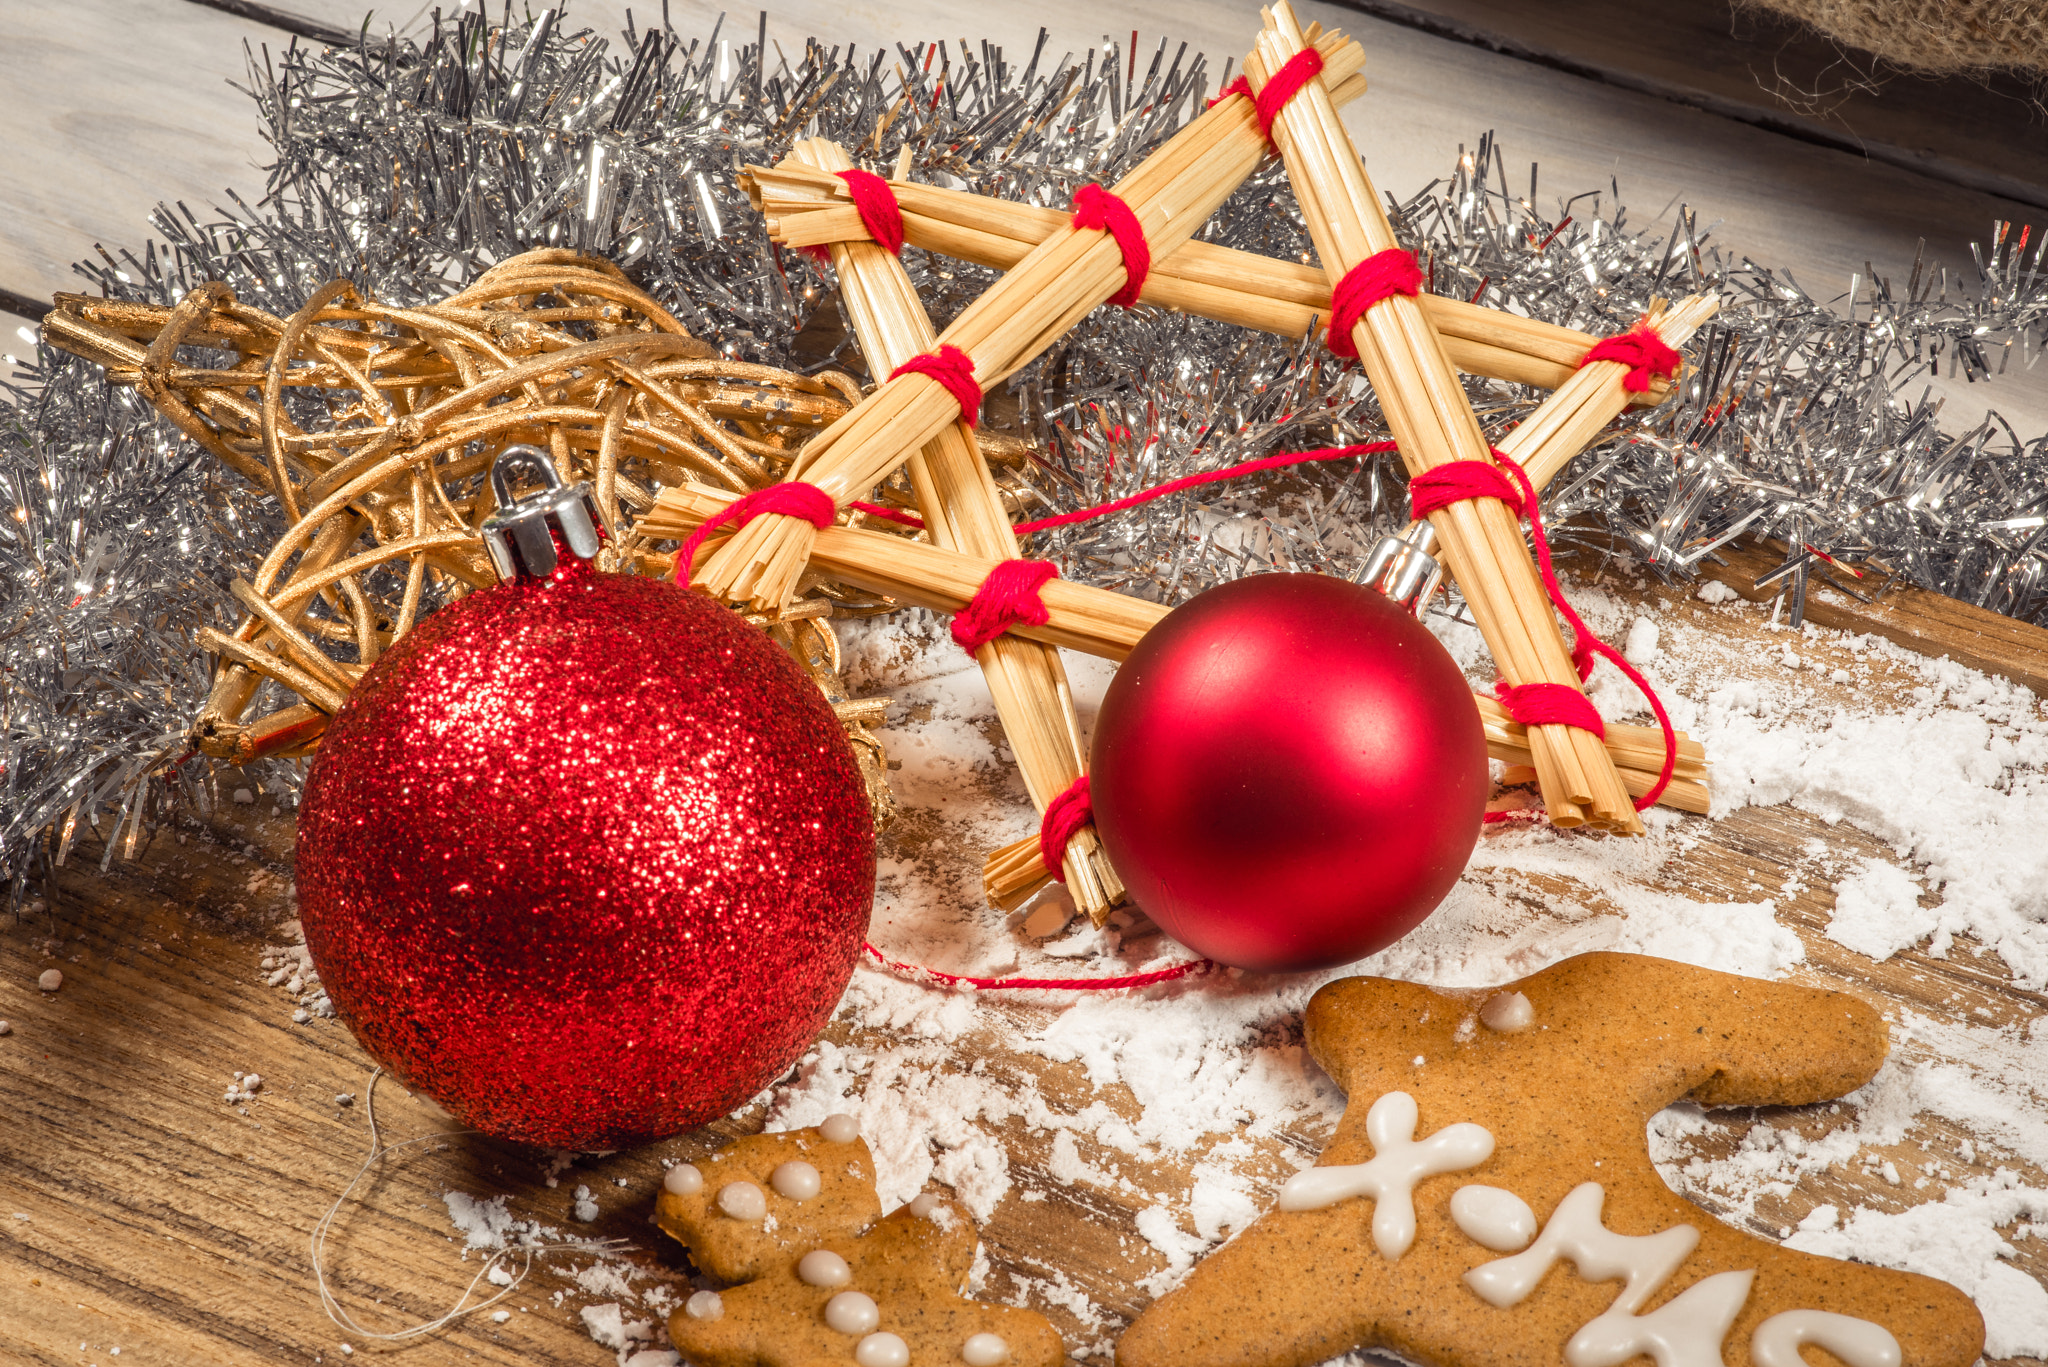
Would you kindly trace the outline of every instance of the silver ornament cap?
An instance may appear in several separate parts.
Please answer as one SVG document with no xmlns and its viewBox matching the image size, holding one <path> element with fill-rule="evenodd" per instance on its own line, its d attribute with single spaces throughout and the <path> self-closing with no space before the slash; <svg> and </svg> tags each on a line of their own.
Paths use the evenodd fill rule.
<svg viewBox="0 0 2048 1367">
<path fill-rule="evenodd" d="M 570 552 L 585 561 L 597 555 L 599 540 L 588 481 L 565 487 L 546 453 L 533 445 L 517 444 L 506 447 L 494 460 L 489 478 L 498 508 L 479 529 L 500 581 L 511 581 L 522 573 L 541 578 L 553 573 L 560 561 L 554 535 L 557 531 Z M 522 469 L 538 480 L 543 487 L 516 500 L 511 496 L 511 476 Z"/>
<path fill-rule="evenodd" d="M 1382 592 L 1419 619 L 1442 580 L 1442 567 L 1432 553 L 1437 543 L 1432 526 L 1424 520 L 1413 524 L 1402 533 L 1386 535 L 1376 544 L 1359 576 L 1359 581 Z"/>
</svg>

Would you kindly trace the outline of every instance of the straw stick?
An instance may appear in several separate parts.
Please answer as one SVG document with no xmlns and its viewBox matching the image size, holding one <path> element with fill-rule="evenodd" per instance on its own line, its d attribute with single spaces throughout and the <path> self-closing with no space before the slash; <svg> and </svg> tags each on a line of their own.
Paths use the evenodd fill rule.
<svg viewBox="0 0 2048 1367">
<path fill-rule="evenodd" d="M 1330 282 L 1319 268 L 1192 240 L 1153 266 L 1140 295 L 1142 302 L 1288 337 L 1303 337 L 1328 321 L 1330 308 Z M 1011 269 L 1041 243 L 1070 226 L 1070 213 L 897 179 L 890 184 L 902 209 L 906 243 L 1000 270 Z M 1452 364 L 1467 373 L 1553 390 L 1569 379 L 1596 338 L 1589 334 L 1445 297 L 1425 295 L 1420 302 L 1438 328 Z M 843 182 L 784 164 L 776 168 L 748 166 L 744 183 L 768 220 L 769 233 L 781 246 L 804 247 L 868 239 L 868 230 L 851 204 Z M 1653 406 L 1669 395 L 1669 385 L 1660 379 L 1645 393 L 1627 395 L 1629 403 Z"/>
<path fill-rule="evenodd" d="M 1108 232 L 1057 233 L 1042 243 L 962 313 L 937 341 L 957 347 L 971 359 L 974 379 L 984 390 L 1025 364 L 1120 287 L 1127 278 L 1120 249 Z M 1251 100 L 1227 98 L 1191 122 L 1113 187 L 1138 219 L 1155 258 L 1163 258 L 1188 239 L 1261 161 L 1267 149 Z M 908 374 L 885 383 L 815 442 L 798 467 L 799 477 L 822 490 L 841 507 L 859 497 L 960 416 L 957 402 L 944 386 L 924 374 Z M 745 602 L 760 610 L 777 610 L 787 600 L 806 562 L 815 529 L 805 520 L 768 513 L 746 524 L 695 572 L 694 583 L 726 601 Z M 1363 65 L 1357 44 L 1333 37 L 1320 45 L 1330 82 L 1340 85 Z"/>
<path fill-rule="evenodd" d="M 1430 515 L 1449 565 L 1505 679 L 1513 685 L 1544 683 L 1579 690 L 1580 684 L 1515 516 L 1499 500 L 1471 498 Z M 1431 319 L 1415 299 L 1397 294 L 1372 308 L 1353 330 L 1353 338 L 1411 476 L 1455 461 L 1488 461 L 1488 447 Z M 1399 246 L 1320 75 L 1308 82 L 1280 113 L 1272 128 L 1322 265 L 1334 281 L 1366 258 Z M 1591 823 L 1633 835 L 1644 830 L 1627 792 L 1598 737 L 1578 728 L 1546 724 L 1530 731 L 1532 757 L 1550 819 L 1561 828 Z M 1245 71 L 1255 90 L 1306 44 L 1286 0 L 1276 0 Z"/>
<path fill-rule="evenodd" d="M 955 615 L 966 605 L 995 562 L 884 532 L 836 526 L 818 532 L 810 563 L 815 572 L 903 603 Z M 1052 578 L 1039 593 L 1049 615 L 1045 625 L 1016 625 L 1011 634 L 1120 662 L 1170 608 L 1103 589 Z M 723 491 L 692 483 L 665 489 L 638 528 L 649 539 L 683 539 L 727 504 Z M 1636 795 L 1646 791 L 1662 765 L 1662 733 L 1654 728 L 1615 724 L 1607 726 L 1606 751 Z M 1511 763 L 1528 764 L 1533 758 L 1528 729 L 1510 718 L 1497 700 L 1476 694 L 1474 700 L 1486 729 L 1490 753 Z M 1699 786 L 1706 780 L 1704 749 L 1681 734 L 1676 777 Z M 1677 784 L 1662 803 L 1690 811 L 1705 808 L 1685 805 L 1700 795 Z M 699 551 L 700 558 L 713 552 L 709 546 Z"/>
<path fill-rule="evenodd" d="M 1040 812 L 1086 770 L 1066 676 L 1056 648 L 1004 634 L 982 646 L 976 653 L 1032 803 Z M 971 427 L 957 421 L 941 429 L 906 466 L 933 545 L 992 561 L 1016 558 L 1018 551 L 1009 518 Z M 899 260 L 870 241 L 832 243 L 831 252 L 843 300 L 870 369 L 883 374 L 937 345 L 929 318 Z M 1063 874 L 1076 906 L 1101 925 L 1124 892 L 1091 825 L 1076 833 L 1067 846 Z M 985 884 L 992 900 L 1010 910 L 1050 878 L 1041 864 L 1020 895 L 1013 860 L 999 861 L 993 887 L 985 869 Z M 843 148 L 823 138 L 798 142 L 789 162 L 827 172 L 854 168 Z"/>
</svg>

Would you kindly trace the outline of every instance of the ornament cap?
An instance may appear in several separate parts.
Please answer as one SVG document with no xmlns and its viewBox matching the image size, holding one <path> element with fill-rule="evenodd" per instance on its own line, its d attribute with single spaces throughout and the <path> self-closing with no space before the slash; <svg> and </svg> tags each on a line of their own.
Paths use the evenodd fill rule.
<svg viewBox="0 0 2048 1367">
<path fill-rule="evenodd" d="M 546 453 L 531 444 L 513 444 L 501 451 L 492 465 L 490 480 L 498 508 L 479 529 L 500 581 L 511 581 L 522 573 L 542 578 L 553 573 L 560 561 L 555 534 L 573 555 L 587 561 L 596 555 L 600 545 L 588 482 L 565 487 Z M 511 475 L 522 468 L 541 481 L 542 488 L 515 500 L 511 493 Z"/>
<path fill-rule="evenodd" d="M 1433 554 L 1437 540 L 1432 525 L 1425 520 L 1414 523 L 1402 533 L 1385 536 L 1378 542 L 1359 576 L 1360 582 L 1379 590 L 1419 619 L 1442 580 L 1442 567 Z"/>
</svg>

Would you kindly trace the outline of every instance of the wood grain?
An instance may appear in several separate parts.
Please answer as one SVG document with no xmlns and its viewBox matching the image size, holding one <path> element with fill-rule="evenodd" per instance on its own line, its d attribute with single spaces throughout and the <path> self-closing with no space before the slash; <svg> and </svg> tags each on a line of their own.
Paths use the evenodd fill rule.
<svg viewBox="0 0 2048 1367">
<path fill-rule="evenodd" d="M 0 1016 L 14 1023 L 0 1050 L 0 1318 L 4 1360 L 42 1367 L 339 1362 L 340 1339 L 313 1298 L 304 1245 L 312 1222 L 361 1161 L 365 1136 L 360 1108 L 333 1105 L 337 1092 L 361 1092 L 369 1065 L 338 1022 L 290 1025 L 287 1000 L 261 983 L 256 958 L 287 915 L 291 819 L 241 807 L 214 824 L 159 834 L 139 862 L 97 872 L 97 848 L 84 841 L 41 913 L 0 925 Z M 661 1158 L 698 1158 L 727 1135 L 760 1125 L 755 1113 L 641 1151 L 578 1160 L 550 1189 L 540 1155 L 463 1136 L 395 1164 L 340 1232 L 342 1298 L 354 1313 L 389 1325 L 438 1313 L 478 1266 L 460 1260 L 441 1194 L 508 1195 L 513 1213 L 574 1232 L 622 1238 L 652 1278 L 681 1279 L 687 1266 L 647 1222 Z M 1890 854 L 1875 836 L 1786 807 L 1684 821 L 1693 846 L 1639 884 L 1703 901 L 1771 898 L 1808 953 L 1797 979 L 1855 990 L 1895 1017 L 1909 1011 L 1939 1022 L 2022 1028 L 2048 1007 L 2048 995 L 2014 988 L 1998 959 L 1960 941 L 1944 959 L 1913 950 L 1876 965 L 1825 938 L 1832 870 Z M 1021 1289 L 1020 1279 L 1062 1275 L 1116 1319 L 1092 1330 L 1051 1309 L 1070 1345 L 1105 1339 L 1146 1301 L 1136 1284 L 1164 1264 L 1136 1230 L 1140 1212 L 1183 1200 L 1201 1154 L 1133 1158 L 1079 1132 L 1078 1155 L 1112 1185 L 1055 1178 L 1054 1132 L 1013 1118 L 992 1127 L 1009 1156 L 1014 1187 L 985 1230 L 996 1297 Z M 1893 1187 L 1847 1164 L 1760 1199 L 1743 1224 L 1770 1238 L 1823 1202 L 1897 1211 L 1925 1197 L 1911 1185 L 1923 1172 L 1949 1183 L 2012 1166 L 2029 1185 L 2048 1181 L 2022 1161 L 1959 1156 L 1968 1128 L 1924 1116 L 1904 1142 L 1871 1155 L 1895 1163 L 1903 1183 Z M 469 1321 L 407 1351 L 411 1364 L 599 1365 L 611 1356 L 590 1342 L 574 1311 L 596 1300 L 553 1269 L 539 1269 L 514 1299 L 511 1322 Z M 946 1063 L 1037 1094 L 1059 1115 L 1100 1103 L 1129 1120 L 1142 1109 L 1123 1085 L 1094 1088 L 1080 1063 L 1055 1063 L 1016 1047 L 1049 1013 L 1018 1005 L 994 1005 Z M 1652 587 L 1658 612 L 1717 633 L 1718 667 L 1756 665 L 1774 637 L 1764 613 L 1718 609 Z M 1232 1164 L 1266 1191 L 1326 1138 L 1316 1126 L 1251 1140 Z M 1757 1121 L 1815 1136 L 1837 1123 L 1824 1107 L 1722 1113 L 1709 1153 L 1733 1152 Z M 1603 915 L 1613 894 L 1572 880 L 1494 869 L 1467 875 L 1525 883 L 1531 908 L 1558 897 Z M 949 857 L 944 818 L 912 808 L 891 837 L 896 858 Z M 1825 631 L 1802 639 L 1816 707 L 1834 700 L 1826 674 L 1850 652 Z M 440 1121 L 387 1083 L 380 1112 L 396 1139 L 435 1132 Z M 264 1075 L 260 1099 L 236 1109 L 219 1098 L 235 1069 Z M 892 1034 L 834 1023 L 827 1037 L 848 1047 L 899 1045 Z M 2015 1239 L 2020 1269 L 2048 1277 L 2048 1240 Z M 597 1193 L 603 1213 L 586 1227 L 568 1213 L 578 1182 Z M 35 975 L 54 962 L 68 977 L 59 994 L 37 993 Z M 1957 642 L 1934 635 L 1923 648 L 1953 655 Z"/>
<path fill-rule="evenodd" d="M 1853 584 L 1862 598 L 1814 578 L 1805 605 L 1805 618 L 1823 627 L 1877 635 L 1913 650 L 1934 649 L 1963 665 L 2016 680 L 2041 697 L 2048 697 L 2048 630 L 1938 593 L 1890 581 L 1882 568 L 1866 568 L 1860 581 L 1841 569 L 1830 572 L 1840 583 Z M 1783 545 L 1742 540 L 1722 549 L 1700 565 L 1705 578 L 1727 584 L 1749 601 L 1769 603 L 1791 590 L 1789 576 L 1759 588 L 1756 581 L 1776 571 L 1788 558 Z M 1813 570 L 1827 572 L 1828 566 L 1815 561 Z"/>
</svg>

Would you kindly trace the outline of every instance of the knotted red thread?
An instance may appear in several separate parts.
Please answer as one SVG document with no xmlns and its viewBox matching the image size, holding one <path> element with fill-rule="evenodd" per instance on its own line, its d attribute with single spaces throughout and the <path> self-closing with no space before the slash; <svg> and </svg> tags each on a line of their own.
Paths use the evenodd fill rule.
<svg viewBox="0 0 2048 1367">
<path fill-rule="evenodd" d="M 1291 57 L 1272 77 L 1260 92 L 1254 94 L 1246 77 L 1240 76 L 1223 86 L 1216 97 L 1207 103 L 1210 108 L 1233 96 L 1242 96 L 1252 101 L 1261 130 L 1270 145 L 1272 141 L 1271 130 L 1280 113 L 1296 94 L 1325 68 L 1321 53 L 1313 48 L 1307 48 Z"/>
<path fill-rule="evenodd" d="M 862 223 L 875 243 L 894 255 L 900 255 L 905 243 L 905 231 L 901 208 L 887 181 L 879 175 L 860 169 L 850 169 L 834 173 L 848 186 L 849 195 Z"/>
<path fill-rule="evenodd" d="M 944 386 L 958 403 L 962 422 L 971 428 L 977 424 L 984 391 L 974 377 L 973 358 L 952 343 L 942 343 L 937 352 L 916 355 L 893 370 L 887 379 L 892 380 L 906 374 L 921 374 Z"/>
<path fill-rule="evenodd" d="M 1114 240 L 1123 257 L 1127 279 L 1123 289 L 1108 301 L 1126 309 L 1135 306 L 1151 266 L 1151 252 L 1140 221 L 1124 200 L 1097 184 L 1082 186 L 1073 197 L 1074 211 L 1072 226 L 1075 231 L 1104 230 Z"/>
<path fill-rule="evenodd" d="M 1597 361 L 1608 361 L 1631 367 L 1623 381 L 1624 390 L 1641 394 L 1649 389 L 1653 377 L 1670 379 L 1677 374 L 1682 364 L 1682 356 L 1672 348 L 1646 323 L 1639 323 L 1627 332 L 1602 339 L 1590 348 L 1579 364 L 1580 368 Z"/>
<path fill-rule="evenodd" d="M 970 654 L 1018 624 L 1041 626 L 1049 620 L 1049 612 L 1039 596 L 1042 585 L 1059 574 L 1056 565 L 1049 561 L 1014 559 L 1000 561 L 988 574 L 972 598 L 953 619 L 951 637 Z"/>
<path fill-rule="evenodd" d="M 683 544 L 676 557 L 675 581 L 687 587 L 696 552 L 715 531 L 729 523 L 736 523 L 735 531 L 762 514 L 777 514 L 801 518 L 820 530 L 832 524 L 838 510 L 833 499 L 817 486 L 801 482 L 783 482 L 740 497 L 697 528 Z"/>
<path fill-rule="evenodd" d="M 1054 880 L 1065 883 L 1063 861 L 1068 844 L 1081 829 L 1092 822 L 1092 808 L 1088 775 L 1083 774 L 1049 802 L 1042 816 L 1040 828 L 1040 851 L 1043 864 Z"/>
<path fill-rule="evenodd" d="M 1370 308 L 1397 294 L 1414 298 L 1420 291 L 1424 276 L 1414 257 L 1403 249 L 1391 248 L 1365 258 L 1344 274 L 1333 288 L 1327 340 L 1328 350 L 1341 358 L 1356 359 L 1358 352 L 1351 333 Z"/>
<path fill-rule="evenodd" d="M 1139 988 L 1205 973 L 1217 966 L 1208 959 L 1187 961 L 1166 969 L 1135 975 L 1099 978 L 986 978 L 952 974 L 890 959 L 871 943 L 864 942 L 863 950 L 882 965 L 904 976 L 942 986 L 1011 990 L 1051 989 L 1055 990 L 1100 991 Z"/>
</svg>

